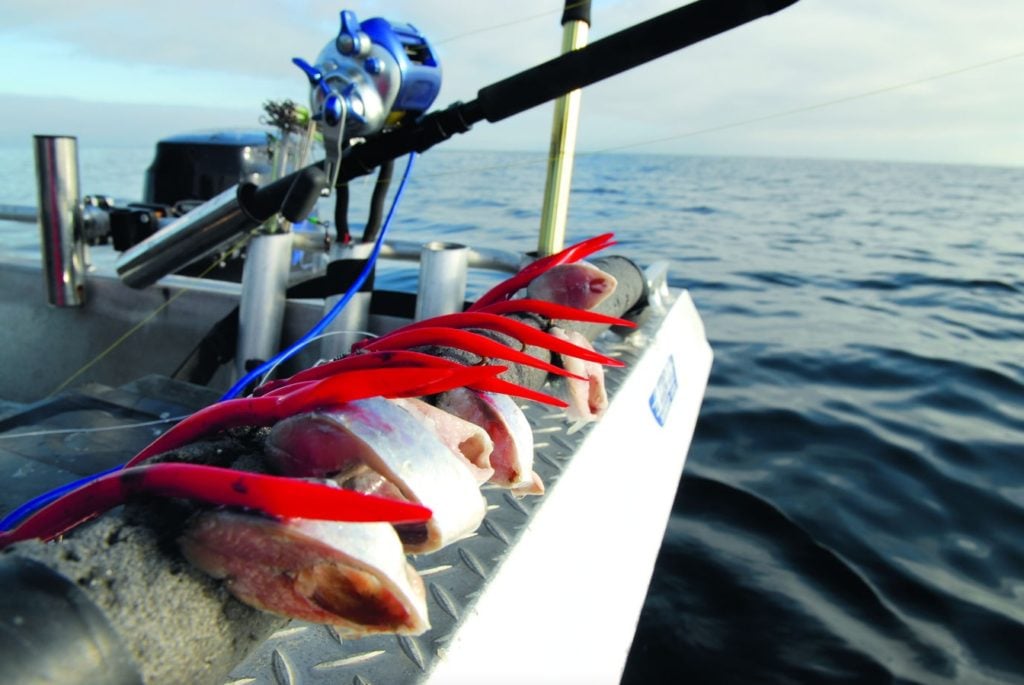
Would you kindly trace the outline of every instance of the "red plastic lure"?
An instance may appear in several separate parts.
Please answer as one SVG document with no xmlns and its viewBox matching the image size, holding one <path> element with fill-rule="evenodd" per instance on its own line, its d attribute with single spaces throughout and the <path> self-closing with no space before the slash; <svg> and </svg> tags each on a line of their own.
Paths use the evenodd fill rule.
<svg viewBox="0 0 1024 685">
<path fill-rule="evenodd" d="M 12 530 L 0 533 L 0 550 L 12 543 L 35 538 L 50 540 L 136 496 L 152 496 L 184 498 L 209 504 L 244 507 L 282 518 L 302 518 L 354 522 L 381 521 L 395 523 L 411 523 L 428 521 L 432 514 L 430 510 L 417 504 L 374 496 L 310 481 L 186 463 L 163 463 L 126 468 L 103 476 L 71 492 L 34 513 Z"/>
</svg>

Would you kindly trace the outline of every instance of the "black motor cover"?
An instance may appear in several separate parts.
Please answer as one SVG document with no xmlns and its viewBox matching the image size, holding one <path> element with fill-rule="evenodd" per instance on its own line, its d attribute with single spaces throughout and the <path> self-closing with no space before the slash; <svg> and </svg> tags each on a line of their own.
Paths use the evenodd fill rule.
<svg viewBox="0 0 1024 685">
<path fill-rule="evenodd" d="M 184 200 L 207 200 L 242 181 L 251 181 L 258 184 L 270 177 L 271 165 L 269 156 L 267 134 L 260 130 L 203 132 L 178 135 L 158 141 L 154 160 L 146 172 L 144 192 L 144 203 L 172 205 Z"/>
</svg>

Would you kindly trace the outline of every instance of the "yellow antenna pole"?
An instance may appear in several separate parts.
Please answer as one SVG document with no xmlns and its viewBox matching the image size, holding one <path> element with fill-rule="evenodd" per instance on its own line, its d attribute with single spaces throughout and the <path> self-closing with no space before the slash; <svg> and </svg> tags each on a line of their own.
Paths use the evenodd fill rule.
<svg viewBox="0 0 1024 685">
<path fill-rule="evenodd" d="M 551 254 L 562 249 L 565 243 L 565 234 L 582 91 L 577 89 L 557 99 L 555 105 L 538 247 L 538 252 L 541 256 Z M 562 54 L 582 48 L 587 44 L 590 20 L 590 1 L 576 2 L 568 0 L 562 18 L 563 29 Z"/>
</svg>

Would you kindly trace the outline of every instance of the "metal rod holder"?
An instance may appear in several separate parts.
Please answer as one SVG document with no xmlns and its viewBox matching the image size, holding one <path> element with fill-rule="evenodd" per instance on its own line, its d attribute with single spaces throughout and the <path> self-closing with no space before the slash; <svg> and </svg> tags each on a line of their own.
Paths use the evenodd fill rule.
<svg viewBox="0 0 1024 685">
<path fill-rule="evenodd" d="M 82 234 L 82 214 L 79 197 L 79 180 L 76 138 L 67 136 L 50 136 L 36 135 L 34 141 L 38 196 L 38 212 L 44 276 L 49 304 L 59 307 L 81 306 L 85 300 L 86 247 Z"/>
<path fill-rule="evenodd" d="M 242 289 L 239 311 L 239 332 L 236 356 L 236 370 L 240 376 L 247 372 L 246 363 L 252 359 L 262 363 L 278 352 L 284 317 L 292 247 L 292 233 L 282 233 L 258 235 L 249 242 L 243 268 Z"/>
<path fill-rule="evenodd" d="M 415 320 L 421 320 L 435 316 L 462 311 L 465 300 L 468 265 L 468 248 L 463 245 L 438 241 L 434 241 L 424 245 L 421 250 L 418 290 L 415 311 Z"/>
<path fill-rule="evenodd" d="M 116 262 L 116 269 L 122 281 L 130 287 L 139 289 L 147 287 L 163 277 L 227 245 L 230 240 L 237 237 L 249 226 L 255 227 L 259 222 L 253 221 L 241 208 L 236 197 L 239 188 L 235 186 L 225 190 L 198 207 L 168 224 L 149 237 L 123 253 Z"/>
<path fill-rule="evenodd" d="M 349 353 L 353 344 L 365 338 L 365 333 L 369 328 L 370 309 L 372 296 L 368 281 L 363 290 L 354 294 L 346 305 L 324 330 L 320 345 L 321 358 L 332 359 Z M 332 259 L 351 260 L 367 260 L 373 249 L 373 243 L 355 243 L 344 246 L 336 246 L 332 252 Z M 339 294 L 325 298 L 323 311 L 326 315 L 345 294 Z"/>
</svg>

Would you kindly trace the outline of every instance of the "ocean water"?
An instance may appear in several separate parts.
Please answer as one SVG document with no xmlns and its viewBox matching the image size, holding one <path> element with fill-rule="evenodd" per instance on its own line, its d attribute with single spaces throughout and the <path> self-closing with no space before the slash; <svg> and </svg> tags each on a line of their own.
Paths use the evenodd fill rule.
<svg viewBox="0 0 1024 685">
<path fill-rule="evenodd" d="M 624 683 L 1024 683 L 1024 169 L 869 162 L 586 154 L 577 161 L 569 240 L 614 230 L 622 252 L 644 263 L 668 258 L 673 285 L 688 288 L 701 313 L 716 356 L 705 403 L 625 674 Z M 517 250 L 533 248 L 545 173 L 542 155 L 437 151 L 419 159 L 391 235 L 397 239 L 443 239 Z M 82 190 L 137 198 L 150 150 L 82 149 Z M 32 203 L 31 154 L 27 150 L 0 150 L 0 203 Z M 371 181 L 354 182 L 351 221 L 358 224 Z M 621 488 L 642 484 L 643 477 L 623 462 Z M 391 285 L 411 284 L 414 274 L 398 270 Z M 484 277 L 473 274 L 472 289 L 485 287 Z"/>
</svg>

